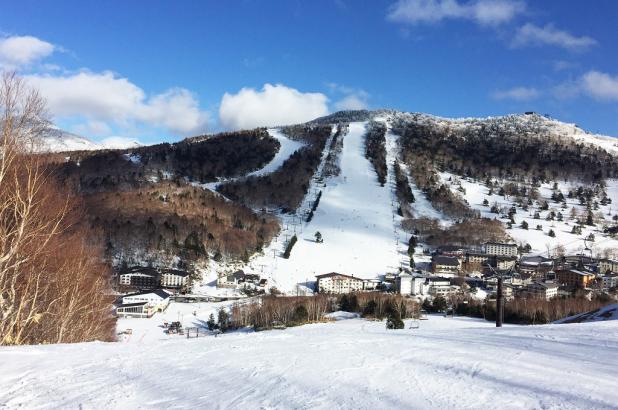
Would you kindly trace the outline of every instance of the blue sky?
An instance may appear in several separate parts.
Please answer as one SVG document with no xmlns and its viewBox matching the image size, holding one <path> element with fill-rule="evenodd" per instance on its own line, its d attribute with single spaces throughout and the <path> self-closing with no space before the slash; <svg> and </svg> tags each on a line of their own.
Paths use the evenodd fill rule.
<svg viewBox="0 0 618 410">
<path fill-rule="evenodd" d="M 393 108 L 452 117 L 498 115 L 532 110 L 547 114 L 595 132 L 618 136 L 618 1 L 596 0 L 592 8 L 588 2 L 565 0 L 543 1 L 505 0 L 415 0 L 363 1 L 341 0 L 292 1 L 205 1 L 195 2 L 141 1 L 0 1 L 0 68 L 19 71 L 48 98 L 56 122 L 63 128 L 100 140 L 111 137 L 134 138 L 147 143 L 178 138 L 206 131 L 296 122 L 343 108 Z"/>
</svg>

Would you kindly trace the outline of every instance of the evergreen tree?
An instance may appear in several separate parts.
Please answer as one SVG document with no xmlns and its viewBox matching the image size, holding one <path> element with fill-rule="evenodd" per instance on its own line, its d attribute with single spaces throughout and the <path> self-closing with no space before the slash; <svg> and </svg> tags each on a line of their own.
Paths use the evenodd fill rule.
<svg viewBox="0 0 618 410">
<path fill-rule="evenodd" d="M 548 236 L 553 237 L 555 237 L 556 236 L 554 230 L 552 229 L 550 229 L 548 233 Z"/>
<path fill-rule="evenodd" d="M 586 225 L 593 226 L 594 226 L 594 222 L 593 215 L 591 210 L 589 210 L 587 216 L 586 221 Z"/>
<path fill-rule="evenodd" d="M 341 298 L 339 303 L 341 311 L 352 312 L 357 312 L 359 309 L 358 301 L 356 295 L 352 294 L 345 294 L 341 296 Z"/>
<path fill-rule="evenodd" d="M 521 227 L 522 228 L 526 230 L 528 230 L 528 225 L 527 221 L 524 220 L 523 222 L 522 220 Z"/>
<path fill-rule="evenodd" d="M 442 312 L 446 311 L 447 307 L 447 302 L 446 300 L 443 296 L 439 295 L 434 298 L 432 305 L 433 311 L 438 312 Z"/>
<path fill-rule="evenodd" d="M 323 238 L 321 233 L 318 230 L 314 235 L 315 239 L 317 243 L 321 243 L 323 242 Z"/>
<path fill-rule="evenodd" d="M 211 313 L 207 322 L 207 326 L 210 331 L 212 331 L 216 329 L 217 327 L 217 325 L 215 321 L 214 315 L 215 314 Z"/>
<path fill-rule="evenodd" d="M 225 309 L 224 308 L 220 308 L 218 312 L 218 317 L 217 321 L 218 327 L 222 332 L 224 332 L 229 329 L 229 315 Z"/>
</svg>

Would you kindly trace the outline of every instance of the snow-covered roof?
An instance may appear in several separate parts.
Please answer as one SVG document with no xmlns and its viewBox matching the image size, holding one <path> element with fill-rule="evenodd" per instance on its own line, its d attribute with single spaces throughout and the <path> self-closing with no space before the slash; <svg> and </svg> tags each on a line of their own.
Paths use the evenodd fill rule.
<svg viewBox="0 0 618 410">
<path fill-rule="evenodd" d="M 333 277 L 338 277 L 354 279 L 363 281 L 363 279 L 349 275 L 342 274 L 334 272 L 329 273 L 320 275 L 316 275 L 316 278 L 320 279 L 324 278 Z"/>
</svg>

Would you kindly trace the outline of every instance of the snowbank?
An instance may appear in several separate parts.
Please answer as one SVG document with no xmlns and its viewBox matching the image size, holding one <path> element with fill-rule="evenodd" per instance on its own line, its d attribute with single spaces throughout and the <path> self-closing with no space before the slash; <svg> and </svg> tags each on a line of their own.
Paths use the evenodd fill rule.
<svg viewBox="0 0 618 410">
<path fill-rule="evenodd" d="M 335 312 L 329 313 L 323 316 L 326 317 L 324 318 L 335 320 L 335 321 L 353 319 L 359 318 L 361 316 L 357 313 L 355 313 L 343 311 L 337 311 Z"/>
<path fill-rule="evenodd" d="M 553 323 L 560 324 L 581 323 L 614 320 L 618 320 L 618 304 L 611 304 L 601 308 L 588 312 L 564 318 Z"/>
</svg>

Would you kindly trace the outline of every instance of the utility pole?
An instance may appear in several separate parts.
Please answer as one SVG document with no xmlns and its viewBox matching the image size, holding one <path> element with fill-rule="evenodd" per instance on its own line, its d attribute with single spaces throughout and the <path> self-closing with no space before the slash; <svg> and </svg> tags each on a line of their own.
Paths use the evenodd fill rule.
<svg viewBox="0 0 618 410">
<path fill-rule="evenodd" d="M 496 305 L 496 327 L 502 327 L 504 314 L 504 310 L 503 287 L 503 280 L 502 275 L 499 275 L 498 278 L 497 290 Z"/>
<path fill-rule="evenodd" d="M 502 273 L 498 274 L 493 268 L 489 262 L 488 266 L 493 273 L 497 276 L 497 280 L 496 303 L 496 327 L 502 327 L 503 323 L 504 315 L 504 308 L 503 285 L 503 277 Z M 512 270 L 512 266 L 509 271 Z"/>
</svg>

